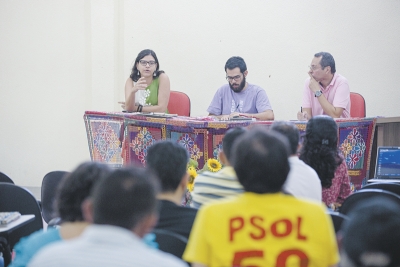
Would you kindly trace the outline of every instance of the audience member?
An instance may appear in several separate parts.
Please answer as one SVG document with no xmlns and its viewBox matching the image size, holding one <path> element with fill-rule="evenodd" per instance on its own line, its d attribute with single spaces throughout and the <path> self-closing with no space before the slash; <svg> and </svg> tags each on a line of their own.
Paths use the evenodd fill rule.
<svg viewBox="0 0 400 267">
<path fill-rule="evenodd" d="M 400 266 L 400 256 L 399 252 L 400 244 L 400 206 L 391 200 L 383 197 L 375 197 L 358 204 L 349 214 L 349 220 L 343 225 L 341 233 L 342 240 L 339 236 L 341 259 L 340 267 L 396 267 Z"/>
<path fill-rule="evenodd" d="M 237 179 L 235 172 L 230 163 L 232 155 L 232 148 L 235 140 L 236 140 L 246 132 L 246 129 L 241 127 L 236 127 L 227 131 L 222 141 L 222 148 L 219 152 L 219 158 L 224 167 L 220 171 L 216 172 L 204 171 L 206 172 L 201 173 L 196 177 L 194 189 L 192 193 L 192 207 L 198 208 L 202 205 L 213 200 L 225 197 L 236 195 L 243 192 L 243 188 Z"/>
<path fill-rule="evenodd" d="M 123 107 L 128 111 L 135 112 L 166 112 L 170 94 L 170 82 L 168 76 L 161 70 L 159 70 L 159 62 L 154 50 L 146 49 L 139 53 L 134 63 L 130 76 L 127 80 L 125 86 L 125 103 L 123 103 Z"/>
<path fill-rule="evenodd" d="M 310 167 L 298 158 L 297 152 L 299 147 L 299 130 L 293 123 L 280 121 L 273 123 L 271 130 L 278 132 L 282 134 L 288 138 L 290 149 L 289 164 L 290 162 L 290 171 L 286 181 L 283 187 L 284 191 L 291 194 L 296 197 L 302 197 L 315 200 L 321 202 L 322 196 L 322 191 L 321 182 L 316 172 Z"/>
<path fill-rule="evenodd" d="M 350 91 L 347 79 L 336 72 L 335 62 L 333 57 L 330 53 L 324 52 L 320 52 L 315 54 L 308 73 L 310 77 L 306 80 L 303 93 L 302 111 L 298 112 L 297 116 L 299 120 L 307 120 L 318 115 L 328 115 L 334 118 L 350 118 Z"/>
<path fill-rule="evenodd" d="M 246 81 L 246 78 L 248 73 L 245 61 L 240 57 L 230 57 L 225 65 L 226 78 L 229 84 L 223 86 L 218 89 L 208 109 L 209 114 L 217 117 L 224 121 L 234 117 L 243 116 L 256 118 L 260 120 L 274 120 L 274 114 L 265 90 L 256 85 L 250 84 Z"/>
<path fill-rule="evenodd" d="M 325 212 L 325 206 L 321 203 L 299 199 L 281 192 L 282 187 L 289 172 L 288 151 L 288 144 L 286 138 L 279 133 L 253 128 L 237 140 L 234 146 L 232 162 L 239 181 L 244 188 L 245 192 L 237 197 L 222 199 L 201 207 L 195 221 L 189 241 L 183 257 L 186 261 L 191 262 L 193 267 L 206 266 L 331 266 L 337 264 L 339 258 L 333 226 L 330 218 Z"/>
<path fill-rule="evenodd" d="M 39 250 L 48 245 L 63 240 L 68 240 L 76 237 L 81 234 L 88 224 L 84 219 L 81 209 L 82 202 L 90 195 L 91 190 L 95 184 L 103 179 L 110 171 L 107 165 L 96 162 L 86 162 L 81 164 L 72 172 L 65 176 L 61 182 L 56 195 L 56 208 L 58 215 L 61 220 L 61 224 L 59 228 L 49 228 L 45 231 L 40 230 L 20 240 L 14 248 L 15 255 L 10 267 L 19 267 L 26 266 L 31 259 Z"/>
<path fill-rule="evenodd" d="M 29 266 L 39 266 L 43 267 L 50 266 L 83 266 L 87 267 L 94 266 L 174 266 L 186 266 L 184 262 L 169 254 L 150 248 L 140 239 L 152 229 L 157 220 L 157 203 L 156 196 L 158 189 L 157 179 L 146 169 L 133 168 L 123 168 L 116 170 L 97 186 L 94 189 L 91 199 L 87 200 L 83 205 L 84 214 L 86 219 L 95 223 L 87 227 L 80 237 L 73 240 L 58 243 L 43 249 L 32 260 Z"/>
<path fill-rule="evenodd" d="M 337 124 L 330 116 L 320 115 L 309 120 L 307 124 L 305 137 L 300 154 L 300 159 L 302 160 L 316 171 L 321 181 L 322 189 L 322 201 L 331 209 L 336 210 L 351 193 L 350 182 L 346 163 L 342 156 L 339 153 L 338 145 Z"/>
<path fill-rule="evenodd" d="M 148 154 L 146 159 L 148 168 L 155 172 L 160 181 L 161 187 L 161 191 L 157 197 L 160 201 L 159 218 L 158 223 L 154 228 L 168 230 L 174 232 L 188 238 L 197 212 L 197 210 L 189 207 L 184 207 L 180 206 L 187 187 L 188 179 L 187 166 L 189 158 L 187 150 L 181 145 L 175 142 L 169 141 L 160 141 L 152 145 L 148 150 Z"/>
</svg>

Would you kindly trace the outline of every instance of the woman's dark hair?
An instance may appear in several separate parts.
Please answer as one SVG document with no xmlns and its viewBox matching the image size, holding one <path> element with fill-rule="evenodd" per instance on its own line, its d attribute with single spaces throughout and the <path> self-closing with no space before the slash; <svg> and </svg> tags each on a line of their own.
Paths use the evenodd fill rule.
<svg viewBox="0 0 400 267">
<path fill-rule="evenodd" d="M 343 159 L 339 155 L 339 151 L 337 145 L 338 140 L 337 135 L 337 123 L 329 116 L 322 115 L 314 117 L 308 121 L 304 140 L 302 148 L 300 152 L 300 159 L 302 160 L 316 171 L 321 181 L 322 188 L 329 188 L 331 187 L 335 172 L 338 166 L 342 163 Z"/>
<path fill-rule="evenodd" d="M 111 171 L 109 167 L 105 164 L 97 162 L 86 162 L 79 165 L 75 170 L 64 177 L 58 187 L 58 190 L 56 196 L 56 204 L 58 212 L 58 216 L 60 217 L 62 222 L 67 222 L 84 221 L 83 215 L 81 210 L 81 206 L 84 200 L 89 197 L 92 189 L 96 183 L 105 178 Z"/>
<path fill-rule="evenodd" d="M 155 71 L 156 75 L 152 78 L 157 78 L 162 73 L 165 71 L 159 70 L 159 62 L 157 57 L 154 51 L 149 49 L 144 49 L 146 50 L 142 50 L 138 55 L 133 65 L 133 66 L 130 77 L 134 82 L 137 82 L 141 76 L 136 66 L 139 61 L 146 56 L 149 55 L 153 56 L 154 59 L 157 65 L 156 64 L 156 69 Z"/>
</svg>

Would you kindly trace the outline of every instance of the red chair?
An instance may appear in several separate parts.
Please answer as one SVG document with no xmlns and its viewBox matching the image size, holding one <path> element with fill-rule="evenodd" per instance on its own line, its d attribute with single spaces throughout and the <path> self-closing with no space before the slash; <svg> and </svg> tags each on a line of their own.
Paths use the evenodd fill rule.
<svg viewBox="0 0 400 267">
<path fill-rule="evenodd" d="M 190 107 L 191 109 L 190 99 L 185 93 L 176 91 L 170 91 L 170 95 L 169 102 L 167 107 L 170 114 L 176 114 L 180 116 L 185 116 L 189 117 L 190 115 Z"/>
<path fill-rule="evenodd" d="M 358 93 L 352 92 L 350 92 L 350 100 L 351 104 L 350 113 L 350 117 L 357 117 L 362 118 L 366 117 L 366 106 L 365 101 L 363 96 Z"/>
</svg>

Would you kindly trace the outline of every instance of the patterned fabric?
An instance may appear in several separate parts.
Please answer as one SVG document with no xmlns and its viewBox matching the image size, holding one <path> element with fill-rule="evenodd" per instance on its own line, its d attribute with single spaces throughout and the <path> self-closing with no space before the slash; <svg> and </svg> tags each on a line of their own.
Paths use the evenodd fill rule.
<svg viewBox="0 0 400 267">
<path fill-rule="evenodd" d="M 342 204 L 345 199 L 350 195 L 352 191 L 350 186 L 350 182 L 347 169 L 346 162 L 344 161 L 336 168 L 335 175 L 332 181 L 332 186 L 329 188 L 322 188 L 322 200 L 328 207 L 332 207 L 334 203 Z"/>
<path fill-rule="evenodd" d="M 128 137 L 127 139 L 129 148 L 127 154 L 127 162 L 132 163 L 141 164 L 139 165 L 145 166 L 148 148 L 158 140 L 161 140 L 162 133 L 160 128 L 150 127 L 141 127 L 129 125 L 128 127 Z"/>
<path fill-rule="evenodd" d="M 85 123 L 86 127 L 89 146 L 90 155 L 92 160 L 95 161 L 105 162 L 114 167 L 118 167 L 122 166 L 123 161 L 121 155 L 122 150 L 121 145 L 120 136 L 121 130 L 124 121 L 123 118 L 118 118 L 109 116 L 105 116 L 101 114 L 97 113 L 99 115 L 91 116 L 85 116 Z"/>
<path fill-rule="evenodd" d="M 180 143 L 187 148 L 191 158 L 198 162 L 198 169 L 202 168 L 209 158 L 217 158 L 217 154 L 222 145 L 222 139 L 227 130 L 234 127 L 252 127 L 256 125 L 260 125 L 268 129 L 273 122 L 269 121 L 214 121 L 209 119 L 185 117 L 161 118 L 146 117 L 142 115 L 118 112 L 112 112 L 108 113 L 92 111 L 87 111 L 84 116 L 91 159 L 95 161 L 105 162 L 115 167 L 119 167 L 125 164 L 139 164 L 144 166 L 148 147 L 158 140 L 170 139 Z M 343 119 L 337 120 L 339 141 L 338 146 L 344 156 L 348 169 L 352 190 L 357 191 L 368 178 L 372 143 L 374 138 L 375 124 L 375 118 L 368 118 L 358 119 Z M 306 128 L 306 122 L 296 121 L 295 124 L 300 131 L 301 141 Z"/>
<path fill-rule="evenodd" d="M 349 176 L 350 176 L 351 188 L 353 192 L 360 189 L 367 179 L 368 179 L 372 144 L 374 138 L 375 124 L 375 119 L 351 120 L 352 119 L 344 121 L 341 120 L 337 121 L 339 130 L 339 144 L 338 146 L 346 162 Z"/>
</svg>

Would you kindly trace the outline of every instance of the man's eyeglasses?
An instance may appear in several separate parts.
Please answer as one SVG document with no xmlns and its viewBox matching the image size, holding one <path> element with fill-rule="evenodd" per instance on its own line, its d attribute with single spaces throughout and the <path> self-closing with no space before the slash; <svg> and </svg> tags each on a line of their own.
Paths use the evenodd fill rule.
<svg viewBox="0 0 400 267">
<path fill-rule="evenodd" d="M 238 75 L 233 77 L 227 76 L 226 75 L 226 80 L 230 82 L 234 81 L 232 80 L 239 81 L 241 79 L 241 75 Z"/>
<path fill-rule="evenodd" d="M 308 66 L 310 70 L 316 71 L 315 70 L 319 69 L 319 67 L 314 65 L 312 66 Z"/>
<path fill-rule="evenodd" d="M 150 65 L 148 66 L 153 66 L 157 63 L 154 61 L 150 61 L 140 60 L 139 63 L 143 66 L 147 66 L 148 63 Z"/>
</svg>

